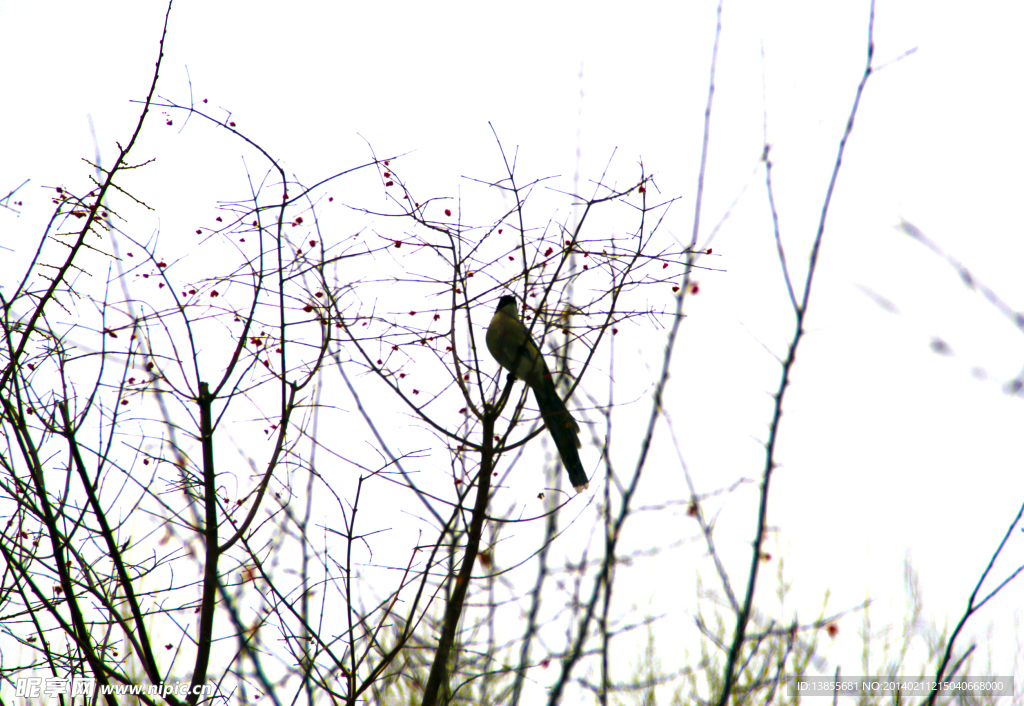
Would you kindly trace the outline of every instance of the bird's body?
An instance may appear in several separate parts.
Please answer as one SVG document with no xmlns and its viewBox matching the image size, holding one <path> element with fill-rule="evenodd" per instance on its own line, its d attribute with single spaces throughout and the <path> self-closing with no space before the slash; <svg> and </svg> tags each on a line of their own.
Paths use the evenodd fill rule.
<svg viewBox="0 0 1024 706">
<path fill-rule="evenodd" d="M 579 457 L 579 427 L 559 395 L 542 354 L 518 316 L 516 301 L 513 296 L 507 295 L 501 298 L 487 330 L 486 341 L 488 349 L 497 362 L 516 378 L 522 380 L 532 389 L 542 417 L 551 435 L 574 488 L 578 493 L 587 488 L 588 480 Z"/>
</svg>

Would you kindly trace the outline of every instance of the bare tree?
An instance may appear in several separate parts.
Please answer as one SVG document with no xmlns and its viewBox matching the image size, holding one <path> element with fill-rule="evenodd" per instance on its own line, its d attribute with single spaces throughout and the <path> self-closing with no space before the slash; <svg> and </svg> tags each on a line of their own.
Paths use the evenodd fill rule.
<svg viewBox="0 0 1024 706">
<path fill-rule="evenodd" d="M 643 170 L 621 187 L 598 178 L 589 197 L 546 189 L 544 178 L 519 182 L 515 156 L 496 151 L 504 176 L 472 182 L 499 205 L 481 225 L 469 225 L 433 196 L 420 202 L 389 160 L 376 158 L 305 187 L 231 121 L 204 112 L 204 106 L 155 99 L 159 61 L 135 131 L 110 168 L 96 158 L 94 188 L 82 194 L 58 186 L 53 219 L 20 285 L 4 301 L 4 508 L 9 517 L 3 537 L 5 634 L 22 652 L 1 667 L 8 681 L 40 669 L 52 680 L 72 680 L 82 690 L 188 681 L 189 694 L 140 694 L 144 702 L 197 703 L 212 683 L 218 698 L 316 701 L 318 693 L 346 703 L 422 692 L 424 702 L 518 697 L 532 655 L 551 581 L 573 580 L 573 604 L 550 620 L 568 629 L 562 649 L 563 687 L 598 632 L 604 647 L 622 629 L 609 615 L 616 540 L 643 466 L 604 490 L 607 512 L 593 516 L 606 550 L 596 562 L 584 555 L 562 570 L 547 563 L 560 531 L 558 477 L 541 513 L 530 519 L 517 499 L 497 510 L 492 475 L 525 464 L 543 429 L 513 381 L 501 382 L 495 363 L 479 355 L 480 323 L 500 294 L 515 291 L 523 297 L 525 319 L 550 353 L 566 398 L 589 398 L 589 468 L 600 479 L 602 438 L 611 404 L 583 394 L 585 374 L 620 327 L 660 316 L 646 300 L 649 289 L 675 290 L 688 252 L 658 231 L 670 200 L 650 201 L 653 182 Z M 265 176 L 249 176 L 249 197 L 220 203 L 220 214 L 189 241 L 136 237 L 129 211 L 145 214 L 145 198 L 118 185 L 126 169 L 150 168 L 127 160 L 155 108 L 165 111 L 165 126 L 204 120 L 268 162 Z M 349 203 L 350 214 L 397 224 L 401 236 L 339 236 L 321 226 L 327 186 L 360 172 L 373 176 L 391 204 L 383 211 Z M 540 558 L 533 592 L 503 581 L 495 556 L 503 525 L 526 520 L 543 529 L 541 551 L 531 550 L 514 563 Z M 398 493 L 422 512 L 415 542 L 381 547 L 379 536 L 395 518 L 366 514 L 367 502 Z M 396 450 L 410 425 L 430 432 L 450 464 L 444 475 L 411 468 L 423 454 Z M 572 217 L 534 224 L 527 209 L 539 191 L 566 200 Z M 351 419 L 338 423 L 344 389 L 369 433 L 376 466 L 349 450 L 363 436 Z M 530 617 L 523 637 L 498 636 L 507 612 L 524 604 Z M 387 309 L 397 300 L 422 302 L 417 312 Z M 392 396 L 385 412 L 373 385 Z M 394 404 L 405 406 L 406 421 L 396 425 Z M 266 443 L 253 443 L 253 427 L 261 429 Z"/>
<path fill-rule="evenodd" d="M 518 156 L 492 127 L 494 173 L 465 177 L 457 193 L 436 193 L 406 168 L 412 156 L 376 155 L 305 184 L 281 160 L 204 101 L 159 98 L 156 89 L 172 14 L 168 7 L 154 75 L 134 131 L 108 167 L 98 148 L 90 187 L 54 187 L 52 217 L 18 283 L 2 294 L 2 326 L 0 532 L 0 679 L 12 686 L 45 674 L 43 695 L 144 702 L 526 703 L 539 700 L 541 673 L 547 703 L 678 700 L 738 703 L 799 700 L 783 691 L 786 680 L 826 668 L 817 646 L 855 606 L 789 621 L 757 599 L 760 573 L 772 560 L 766 544 L 771 483 L 786 394 L 801 343 L 830 204 L 866 85 L 874 72 L 874 5 L 869 10 L 866 63 L 839 143 L 804 276 L 794 267 L 776 209 L 767 127 L 760 164 L 793 325 L 773 400 L 748 568 L 739 574 L 719 552 L 710 505 L 751 484 L 742 477 L 714 490 L 700 489 L 690 475 L 666 408 L 679 386 L 671 373 L 683 340 L 684 312 L 712 255 L 703 210 L 723 9 L 719 2 L 692 222 L 682 240 L 667 225 L 677 198 L 663 195 L 642 162 L 622 168 L 615 159 L 585 186 L 522 172 Z M 143 129 L 175 133 L 175 149 L 208 132 L 243 155 L 245 173 L 213 216 L 190 231 L 147 235 L 148 195 L 133 186 L 133 174 L 158 167 L 135 153 Z M 573 497 L 526 385 L 504 374 L 482 345 L 486 324 L 501 296 L 518 296 L 523 321 L 542 349 L 560 395 L 579 422 L 590 491 Z M 656 648 L 657 616 L 632 607 L 623 585 L 681 544 L 701 542 L 713 563 L 716 585 L 704 587 L 693 620 L 705 641 L 692 663 L 665 665 Z M 677 446 L 673 466 L 689 493 L 642 505 L 642 493 L 664 436 Z M 619 371 L 623 337 L 662 334 L 661 345 L 644 360 L 653 381 L 644 387 Z M 623 412 L 641 429 L 626 454 L 620 454 Z M 177 683 L 180 690 L 132 693 L 127 688 Z M 671 530 L 643 537 L 647 527 L 667 516 Z M 955 632 L 938 672 L 948 674 Z M 964 621 L 988 599 L 972 600 Z"/>
</svg>

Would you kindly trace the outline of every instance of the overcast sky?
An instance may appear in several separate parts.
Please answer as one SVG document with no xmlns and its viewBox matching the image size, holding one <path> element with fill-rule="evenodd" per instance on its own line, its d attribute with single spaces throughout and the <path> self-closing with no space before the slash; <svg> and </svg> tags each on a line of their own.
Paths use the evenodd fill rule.
<svg viewBox="0 0 1024 706">
<path fill-rule="evenodd" d="M 1024 363 L 1024 337 L 935 255 L 897 229 L 902 218 L 912 222 L 1017 310 L 1024 310 L 1024 235 L 1020 226 L 1024 47 L 1019 38 L 1024 12 L 1020 3 L 955 4 L 907 0 L 878 0 L 876 20 L 876 66 L 917 51 L 876 74 L 868 84 L 829 218 L 808 329 L 781 431 L 771 522 L 811 619 L 829 588 L 832 608 L 851 607 L 871 595 L 900 615 L 904 559 L 920 572 L 927 612 L 938 624 L 954 620 L 1024 497 L 1020 442 L 1024 425 L 1024 399 L 1002 392 Z M 173 8 L 160 94 L 181 103 L 204 98 L 309 183 L 368 158 L 367 143 L 380 155 L 405 153 L 403 169 L 434 193 L 457 193 L 460 175 L 493 176 L 499 165 L 489 120 L 507 146 L 518 146 L 522 171 L 534 176 L 595 179 L 615 151 L 616 179 L 636 179 L 640 159 L 665 197 L 680 196 L 664 227 L 683 243 L 689 239 L 715 15 L 713 2 L 616 3 L 588 2 L 453 3 L 234 2 L 183 0 Z M 701 243 L 737 197 L 739 201 L 713 242 L 715 272 L 700 274 L 701 294 L 689 301 L 669 404 L 687 462 L 705 491 L 759 475 L 770 402 L 791 327 L 759 169 L 766 112 L 783 237 L 794 268 L 802 271 L 836 149 L 865 60 L 868 2 L 759 2 L 725 0 Z M 94 152 L 89 116 L 107 160 L 135 120 L 155 59 L 163 12 L 160 2 L 0 0 L 0 65 L 5 67 L 4 108 L 0 113 L 0 192 L 27 180 L 20 216 L 0 212 L 0 245 L 20 251 L 39 234 L 51 207 L 45 186 L 83 184 Z M 166 167 L 142 186 L 166 229 L 184 192 L 197 210 L 229 196 L 217 191 L 222 176 L 195 162 L 160 153 Z M 719 529 L 723 551 L 741 561 L 750 537 L 751 515 L 737 505 L 724 512 Z M 973 627 L 1010 626 L 1024 595 L 1019 584 L 983 612 Z M 684 493 L 667 447 L 662 472 L 649 477 L 654 492 Z M 1001 578 L 1024 560 L 1024 536 L 1017 530 L 996 575 Z M 153 121 L 144 148 L 159 152 L 180 128 Z M 858 659 L 857 621 L 842 632 L 836 654 Z M 992 651 L 1008 674 L 1014 646 L 1004 639 Z M 641 344 L 618 356 L 646 360 Z M 949 356 L 933 351 L 935 338 L 948 343 Z M 865 290 L 893 303 L 887 312 Z M 667 582 L 687 567 L 665 567 Z M 236 150 L 221 139 L 210 150 Z"/>
</svg>

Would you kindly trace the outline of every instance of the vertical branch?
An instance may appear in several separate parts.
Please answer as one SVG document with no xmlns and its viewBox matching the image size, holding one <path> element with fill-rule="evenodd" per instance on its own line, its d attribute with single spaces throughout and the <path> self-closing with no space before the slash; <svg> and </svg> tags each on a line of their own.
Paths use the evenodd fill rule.
<svg viewBox="0 0 1024 706">
<path fill-rule="evenodd" d="M 193 705 L 198 702 L 199 694 L 195 692 L 195 687 L 203 685 L 206 681 L 212 642 L 213 624 L 216 605 L 216 595 L 218 582 L 217 565 L 220 551 L 218 547 L 218 528 L 216 482 L 213 447 L 212 406 L 214 399 L 206 382 L 200 382 L 198 401 L 200 409 L 200 429 L 203 460 L 203 473 L 205 504 L 205 522 L 203 534 L 206 548 L 201 611 L 197 641 L 197 654 L 188 702 Z"/>
<path fill-rule="evenodd" d="M 598 696 L 601 706 L 608 706 L 608 694 L 611 689 L 612 683 L 609 660 L 612 636 L 609 627 L 610 614 L 612 599 L 614 561 L 608 560 L 602 562 L 600 582 L 604 587 L 601 612 L 597 619 L 601 644 L 600 657 L 601 688 Z M 603 523 L 605 535 L 605 559 L 615 556 L 615 539 L 613 534 L 615 530 L 611 507 L 611 482 L 605 484 L 605 499 L 603 511 Z"/>
<path fill-rule="evenodd" d="M 783 400 L 790 381 L 798 347 L 805 332 L 804 326 L 813 280 L 815 274 L 829 208 L 845 150 L 852 132 L 855 119 L 866 83 L 871 75 L 874 49 L 873 36 L 875 2 L 871 0 L 869 16 L 866 66 L 856 90 L 855 97 L 837 153 L 811 252 L 807 275 L 800 303 L 795 310 L 796 318 L 794 334 L 784 361 L 779 387 L 774 397 L 774 407 L 766 449 L 766 460 L 760 492 L 757 526 L 753 547 L 748 582 L 744 599 L 737 621 L 732 643 L 729 650 L 721 694 L 717 702 L 718 706 L 725 706 L 735 685 L 736 675 L 747 626 L 750 617 L 767 526 L 767 509 L 770 483 L 775 465 L 775 452 L 782 412 Z"/>
<path fill-rule="evenodd" d="M 483 417 L 483 440 L 476 501 L 473 511 L 462 564 L 445 611 L 441 635 L 425 688 L 422 706 L 435 706 L 438 702 L 438 694 L 441 686 L 447 677 L 448 660 L 455 641 L 458 625 L 462 615 L 466 596 L 481 541 L 483 525 L 487 512 L 493 463 L 494 425 L 498 412 L 487 408 Z"/>
<path fill-rule="evenodd" d="M 538 557 L 538 571 L 536 580 L 530 593 L 531 597 L 530 606 L 526 620 L 526 628 L 522 641 L 519 660 L 509 702 L 513 706 L 518 706 L 528 665 L 532 644 L 538 634 L 538 617 L 540 613 L 542 590 L 549 575 L 549 568 L 548 559 L 553 540 L 558 532 L 558 521 L 559 513 L 552 511 L 548 511 L 544 537 Z"/>
<path fill-rule="evenodd" d="M 719 0 L 716 10 L 716 25 L 712 53 L 708 94 L 704 117 L 701 158 L 698 174 L 693 226 L 690 245 L 691 250 L 697 243 L 702 212 L 702 202 L 708 155 L 709 150 L 711 117 L 715 90 L 715 80 L 719 47 L 722 29 L 722 12 L 724 0 Z"/>
</svg>

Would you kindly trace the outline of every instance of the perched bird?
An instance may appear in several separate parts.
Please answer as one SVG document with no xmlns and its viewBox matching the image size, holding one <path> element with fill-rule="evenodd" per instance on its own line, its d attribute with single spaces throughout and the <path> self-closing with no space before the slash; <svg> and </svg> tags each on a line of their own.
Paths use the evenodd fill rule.
<svg viewBox="0 0 1024 706">
<path fill-rule="evenodd" d="M 516 378 L 524 381 L 533 391 L 538 408 L 568 473 L 570 481 L 577 493 L 588 488 L 588 478 L 579 457 L 579 428 L 557 391 L 551 374 L 539 349 L 525 326 L 519 319 L 515 296 L 505 295 L 500 300 L 487 330 L 486 339 L 487 348 L 498 363 Z"/>
</svg>

